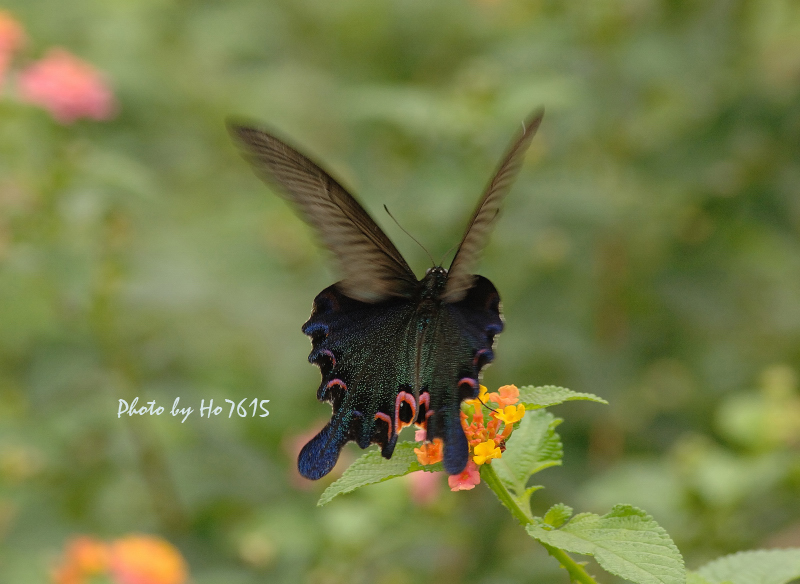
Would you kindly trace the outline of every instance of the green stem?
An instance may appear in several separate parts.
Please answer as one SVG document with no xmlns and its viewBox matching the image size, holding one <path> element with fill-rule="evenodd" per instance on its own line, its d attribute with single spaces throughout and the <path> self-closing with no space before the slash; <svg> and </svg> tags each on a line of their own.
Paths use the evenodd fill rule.
<svg viewBox="0 0 800 584">
<path fill-rule="evenodd" d="M 480 471 L 481 477 L 494 492 L 502 504 L 507 507 L 512 514 L 523 526 L 533 523 L 533 520 L 529 512 L 524 511 L 499 478 L 490 464 L 483 464 Z M 571 581 L 583 584 L 598 584 L 586 571 L 583 566 L 573 560 L 567 553 L 560 549 L 544 543 L 539 542 L 547 551 L 569 574 Z"/>
<path fill-rule="evenodd" d="M 514 517 L 524 526 L 532 523 L 532 518 L 529 513 L 525 512 L 514 499 L 510 493 L 500 480 L 491 464 L 483 464 L 480 471 L 481 477 L 494 492 L 502 504 L 507 507 Z"/>
</svg>

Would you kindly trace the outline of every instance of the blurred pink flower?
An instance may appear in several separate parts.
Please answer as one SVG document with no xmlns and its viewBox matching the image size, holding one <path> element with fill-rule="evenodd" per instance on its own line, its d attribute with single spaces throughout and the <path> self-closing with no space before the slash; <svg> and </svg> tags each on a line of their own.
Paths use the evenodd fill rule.
<svg viewBox="0 0 800 584">
<path fill-rule="evenodd" d="M 473 489 L 480 481 L 480 476 L 477 465 L 471 460 L 470 460 L 463 472 L 457 475 L 452 475 L 448 477 L 448 484 L 452 491 L 467 490 Z"/>
<path fill-rule="evenodd" d="M 291 461 L 288 471 L 288 478 L 291 484 L 295 487 L 302 490 L 311 490 L 315 488 L 315 482 L 304 477 L 298 471 L 296 462 L 299 454 L 305 444 L 313 438 L 324 426 L 327 421 L 320 420 L 313 428 L 298 435 L 292 434 L 285 435 L 282 441 L 282 446 L 284 451 Z"/>
<path fill-rule="evenodd" d="M 69 124 L 82 117 L 86 117 L 98 120 L 107 120 L 116 113 L 116 105 L 113 94 L 99 71 L 89 64 L 60 48 L 53 48 L 42 59 L 21 72 L 18 81 L 19 95 L 22 100 L 43 107 L 60 123 Z"/>
<path fill-rule="evenodd" d="M 411 498 L 414 503 L 421 506 L 429 505 L 435 501 L 440 491 L 440 487 L 441 483 L 440 478 L 441 473 L 435 473 L 422 471 L 419 471 L 408 474 L 408 482 Z"/>
</svg>

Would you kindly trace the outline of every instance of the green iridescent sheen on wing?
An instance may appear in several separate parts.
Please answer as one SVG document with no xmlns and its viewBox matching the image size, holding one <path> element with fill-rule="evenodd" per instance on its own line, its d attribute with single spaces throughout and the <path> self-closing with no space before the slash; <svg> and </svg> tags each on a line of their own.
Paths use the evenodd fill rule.
<svg viewBox="0 0 800 584">
<path fill-rule="evenodd" d="M 299 471 L 308 478 L 320 478 L 332 469 L 344 444 L 352 440 L 364 449 L 372 443 L 380 444 L 383 457 L 391 457 L 400 427 L 415 422 L 428 427 L 428 439 L 441 438 L 445 443 L 445 469 L 453 475 L 462 471 L 467 462 L 468 450 L 459 416 L 461 400 L 476 396 L 481 368 L 493 359 L 492 347 L 495 335 L 502 330 L 498 294 L 488 279 L 480 277 L 462 302 L 450 304 L 439 301 L 428 303 L 398 299 L 375 304 L 364 303 L 347 297 L 334 286 L 325 289 L 315 298 L 312 314 L 302 330 L 311 337 L 313 348 L 308 360 L 320 366 L 322 377 L 317 398 L 332 405 L 333 415 L 329 424 L 303 448 L 298 463 Z"/>
</svg>

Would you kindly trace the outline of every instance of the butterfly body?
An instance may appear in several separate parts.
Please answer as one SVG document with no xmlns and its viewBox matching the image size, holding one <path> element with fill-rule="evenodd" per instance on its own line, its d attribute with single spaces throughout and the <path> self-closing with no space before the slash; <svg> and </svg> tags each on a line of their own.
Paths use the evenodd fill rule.
<svg viewBox="0 0 800 584">
<path fill-rule="evenodd" d="M 452 475 L 462 472 L 468 463 L 469 447 L 460 419 L 461 401 L 478 397 L 481 370 L 494 359 L 494 339 L 503 329 L 499 294 L 490 280 L 471 272 L 490 229 L 543 115 L 539 112 L 530 117 L 508 151 L 475 210 L 449 269 L 433 266 L 419 281 L 396 248 L 353 196 L 322 169 L 292 147 L 267 132 L 244 126 L 231 126 L 230 130 L 262 178 L 295 206 L 302 218 L 314 228 L 325 246 L 334 253 L 343 279 L 316 295 L 310 317 L 301 329 L 313 342 L 309 360 L 320 368 L 322 379 L 316 395 L 319 401 L 331 404 L 333 412 L 330 422 L 302 448 L 298 460 L 299 473 L 310 479 L 319 479 L 333 468 L 345 443 L 355 441 L 362 449 L 377 443 L 384 458 L 391 458 L 401 429 L 414 423 L 425 429 L 427 440 L 443 440 L 443 468 Z"/>
</svg>

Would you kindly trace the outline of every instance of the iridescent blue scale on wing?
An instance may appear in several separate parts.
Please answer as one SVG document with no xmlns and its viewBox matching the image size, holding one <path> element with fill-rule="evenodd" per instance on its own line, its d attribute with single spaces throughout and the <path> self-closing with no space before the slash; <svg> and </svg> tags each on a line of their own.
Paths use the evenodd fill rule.
<svg viewBox="0 0 800 584">
<path fill-rule="evenodd" d="M 418 303 L 399 299 L 376 304 L 357 301 L 345 296 L 334 286 L 324 289 L 315 300 L 311 316 L 302 331 L 311 337 L 313 347 L 308 359 L 320 367 L 323 376 L 317 398 L 332 405 L 334 414 L 327 426 L 302 449 L 298 462 L 300 473 L 311 479 L 321 478 L 333 468 L 344 445 L 353 440 L 363 449 L 377 442 L 384 457 L 391 458 L 397 439 L 396 429 L 382 420 L 384 416 L 395 421 L 398 394 L 403 391 L 413 393 L 418 378 L 420 395 L 428 393 L 430 406 L 416 406 L 416 421 L 400 414 L 400 421 L 425 423 L 425 412 L 434 411 L 427 419 L 428 439 L 441 438 L 444 443 L 444 467 L 451 475 L 462 471 L 468 461 L 468 445 L 460 421 L 460 401 L 476 396 L 481 369 L 493 359 L 493 341 L 503 326 L 496 289 L 486 278 L 479 278 L 462 301 L 453 304 L 437 301 L 426 311 L 420 311 Z M 422 353 L 417 360 L 418 334 L 424 334 L 424 342 L 419 344 Z M 474 384 L 459 382 L 465 379 L 475 380 Z"/>
</svg>

